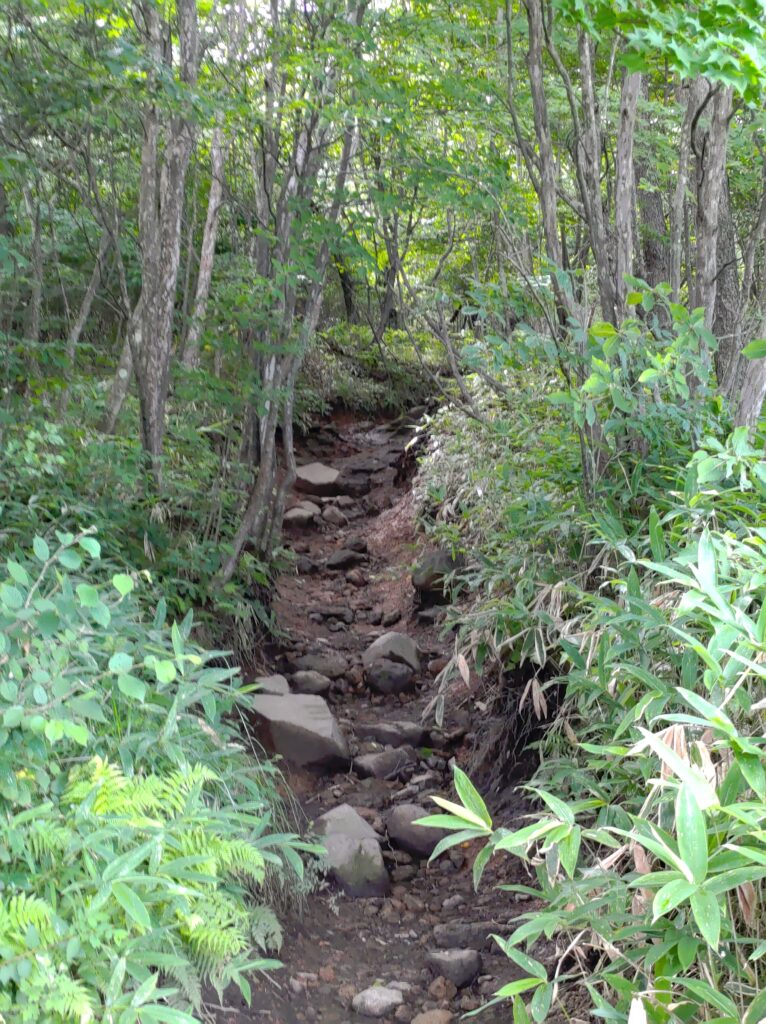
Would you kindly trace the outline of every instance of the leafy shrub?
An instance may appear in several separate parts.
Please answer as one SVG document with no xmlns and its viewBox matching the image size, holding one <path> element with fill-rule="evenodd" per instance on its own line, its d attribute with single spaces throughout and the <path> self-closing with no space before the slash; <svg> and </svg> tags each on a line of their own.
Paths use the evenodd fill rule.
<svg viewBox="0 0 766 1024">
<path fill-rule="evenodd" d="M 35 537 L 32 555 L 16 550 L 0 588 L 0 865 L 0 1013 L 20 1021 L 191 1021 L 205 980 L 222 987 L 234 980 L 249 999 L 247 972 L 277 966 L 262 954 L 279 946 L 279 927 L 264 897 L 266 881 L 302 877 L 301 851 L 309 849 L 296 835 L 274 830 L 281 815 L 275 768 L 245 752 L 230 719 L 245 692 L 236 686 L 235 671 L 214 666 L 220 655 L 190 643 L 191 615 L 167 627 L 163 601 L 151 622 L 144 622 L 134 594 L 137 576 L 103 569 L 99 544 L 92 532 L 60 533 Z"/>
<path fill-rule="evenodd" d="M 492 418 L 466 442 L 455 433 L 434 443 L 458 452 L 478 451 L 474 473 L 485 472 L 493 485 L 445 495 L 449 522 L 464 543 L 475 543 L 474 596 L 458 642 L 458 653 L 477 664 L 528 665 L 543 718 L 548 687 L 564 695 L 539 742 L 540 764 L 527 788 L 533 808 L 529 822 L 513 831 L 494 828 L 479 795 L 463 776 L 455 775 L 460 801 L 430 821 L 454 831 L 454 841 L 487 840 L 474 865 L 477 884 L 489 856 L 502 851 L 522 858 L 537 884 L 518 888 L 540 902 L 499 945 L 524 975 L 497 995 L 514 1000 L 515 1021 L 540 1021 L 567 1008 L 569 990 L 586 988 L 594 1015 L 613 1021 L 673 1024 L 699 1020 L 753 1024 L 766 1018 L 762 979 L 762 899 L 766 865 L 766 760 L 762 696 L 766 657 L 766 562 L 762 514 L 766 493 L 762 454 L 742 429 L 728 435 L 728 414 L 705 388 L 707 338 L 697 312 L 685 319 L 671 309 L 670 327 L 648 331 L 633 319 L 621 331 L 594 329 L 587 340 L 588 361 L 563 389 L 550 364 L 540 367 L 560 418 L 542 423 L 534 399 L 519 398 L 524 414 L 495 401 Z M 598 467 L 591 492 L 573 479 L 580 453 L 573 446 L 578 427 Z M 518 447 L 524 432 L 539 459 L 533 473 Z M 501 450 L 494 476 L 483 445 L 475 443 L 477 434 Z M 421 494 L 446 478 L 426 462 Z M 555 956 L 538 953 L 538 940 L 555 938 Z M 473 524 L 471 505 L 492 505 Z M 518 717 L 525 695 L 516 695 L 512 713 Z M 698 383 L 683 404 L 690 377 Z M 548 431 L 548 451 L 536 442 Z M 502 481 L 508 463 L 512 487 Z"/>
<path fill-rule="evenodd" d="M 431 378 L 418 359 L 409 335 L 403 331 L 390 329 L 385 332 L 380 346 L 375 343 L 372 330 L 368 327 L 343 323 L 328 328 L 319 334 L 315 346 L 307 355 L 297 386 L 295 404 L 297 422 L 306 430 L 317 418 L 328 414 L 333 407 L 341 407 L 367 416 L 398 413 L 427 400 L 434 393 Z M 416 341 L 423 354 L 423 361 L 432 373 L 439 373 L 440 359 L 428 337 L 419 335 Z"/>
</svg>

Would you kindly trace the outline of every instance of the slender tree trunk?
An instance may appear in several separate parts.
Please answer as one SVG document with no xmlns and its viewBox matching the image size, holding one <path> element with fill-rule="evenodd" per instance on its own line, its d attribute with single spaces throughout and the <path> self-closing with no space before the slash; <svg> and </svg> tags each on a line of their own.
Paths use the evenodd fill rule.
<svg viewBox="0 0 766 1024">
<path fill-rule="evenodd" d="M 161 485 L 161 459 L 173 337 L 173 318 L 180 258 L 182 218 L 187 170 L 194 142 L 193 125 L 185 113 L 173 113 L 162 128 L 157 108 L 150 107 L 145 110 L 139 205 L 139 235 L 142 258 L 141 328 L 142 342 L 135 366 L 138 383 L 143 446 L 150 456 L 155 483 Z M 199 66 L 199 47 L 196 0 L 176 0 L 180 77 L 185 86 L 194 88 Z M 148 1 L 141 6 L 148 50 L 158 65 L 168 58 L 164 48 L 164 28 L 159 9 Z"/>
<path fill-rule="evenodd" d="M 732 111 L 733 93 L 731 88 L 711 87 L 712 92 L 709 96 L 710 122 L 708 131 L 697 134 L 696 142 L 697 164 L 697 184 L 696 305 L 705 307 L 705 326 L 712 330 L 715 316 L 716 296 L 718 282 L 718 241 L 720 222 L 721 199 L 726 183 L 726 162 L 729 120 Z"/>
<path fill-rule="evenodd" d="M 584 117 L 583 145 L 585 154 L 586 182 L 589 192 L 589 209 L 588 224 L 593 255 L 595 259 L 602 316 L 612 323 L 616 323 L 615 285 L 614 276 L 609 257 L 609 243 L 601 187 L 601 163 L 602 139 L 598 117 L 595 88 L 595 74 L 593 60 L 593 42 L 589 34 L 581 30 L 579 39 L 581 82 Z M 631 116 L 635 119 L 635 105 Z"/>
<path fill-rule="evenodd" d="M 125 326 L 125 335 L 120 356 L 100 425 L 100 430 L 107 434 L 114 434 L 120 413 L 129 389 L 134 369 L 134 352 L 140 352 L 141 343 L 140 320 L 131 316 Z"/>
<path fill-rule="evenodd" d="M 686 87 L 687 99 L 683 122 L 681 126 L 676 181 L 670 205 L 670 272 L 671 298 L 673 302 L 679 303 L 682 276 L 681 272 L 685 248 L 685 239 L 689 237 L 686 230 L 687 216 L 687 196 L 692 140 L 692 126 L 698 109 L 704 95 L 704 79 L 697 79 L 691 87 Z M 691 267 L 687 259 L 687 279 L 691 273 Z"/>
<path fill-rule="evenodd" d="M 67 373 L 73 377 L 76 348 L 90 313 L 102 277 L 104 259 L 111 243 L 111 239 L 108 231 L 104 230 L 101 236 L 95 263 L 76 318 L 70 329 L 67 339 L 65 355 L 66 359 Z M 66 411 L 68 405 L 70 393 L 70 385 L 68 381 L 60 394 L 59 403 L 59 413 L 63 415 Z"/>
<path fill-rule="evenodd" d="M 633 150 L 638 99 L 641 86 L 641 75 L 637 73 L 626 73 L 623 79 L 621 95 L 616 160 L 615 223 L 616 249 L 616 300 L 615 305 L 616 317 L 619 321 L 626 315 L 627 309 L 625 301 L 628 287 L 624 277 L 633 274 L 634 243 L 633 230 L 634 218 L 634 195 Z"/>
<path fill-rule="evenodd" d="M 212 278 L 218 225 L 223 194 L 225 153 L 220 126 L 214 129 L 211 145 L 211 178 L 206 219 L 204 227 L 193 310 L 189 327 L 182 362 L 188 368 L 194 368 L 199 362 L 199 348 Z"/>
</svg>

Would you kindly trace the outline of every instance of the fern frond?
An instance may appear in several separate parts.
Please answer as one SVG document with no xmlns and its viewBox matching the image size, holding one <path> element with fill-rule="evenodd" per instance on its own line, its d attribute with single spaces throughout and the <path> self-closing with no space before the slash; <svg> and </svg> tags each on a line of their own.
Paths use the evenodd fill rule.
<svg viewBox="0 0 766 1024">
<path fill-rule="evenodd" d="M 265 863 L 262 854 L 245 840 L 222 840 L 218 844 L 216 852 L 217 861 L 222 869 L 232 874 L 243 875 L 249 877 L 259 884 L 263 880 Z"/>
<path fill-rule="evenodd" d="M 94 1019 L 94 1001 L 91 994 L 82 982 L 72 978 L 67 973 L 59 972 L 56 976 L 54 989 L 48 996 L 46 1000 L 46 1008 L 51 1015 L 51 1020 L 61 1018 L 65 1021 L 72 1021 L 80 1024 Z M 59 1015 L 52 1019 L 53 1014 Z"/>
<path fill-rule="evenodd" d="M 0 902 L 0 941 L 25 950 L 28 946 L 27 937 L 30 929 L 35 929 L 42 943 L 51 942 L 56 937 L 53 924 L 54 912 L 47 902 L 41 898 L 23 893 L 18 893 L 6 901 Z"/>
<path fill-rule="evenodd" d="M 283 939 L 283 932 L 279 921 L 271 908 L 265 905 L 261 905 L 251 909 L 250 916 L 251 936 L 254 943 L 264 952 L 279 952 Z"/>
</svg>

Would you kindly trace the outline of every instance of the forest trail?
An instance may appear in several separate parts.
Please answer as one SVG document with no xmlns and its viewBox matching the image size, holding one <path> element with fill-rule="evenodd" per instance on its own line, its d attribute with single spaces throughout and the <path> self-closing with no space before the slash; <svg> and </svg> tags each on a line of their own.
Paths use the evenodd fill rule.
<svg viewBox="0 0 766 1024">
<path fill-rule="evenodd" d="M 451 710 L 442 730 L 421 726 L 422 713 L 433 693 L 435 675 L 443 665 L 450 642 L 439 638 L 440 605 L 419 609 L 409 572 L 417 551 L 410 479 L 414 461 L 406 449 L 414 430 L 405 423 L 382 425 L 334 422 L 307 440 L 299 462 L 317 462 L 341 471 L 342 493 L 330 497 L 294 492 L 291 509 L 322 510 L 305 517 L 287 510 L 287 542 L 296 554 L 298 573 L 280 578 L 275 612 L 287 637 L 274 669 L 302 688 L 328 691 L 324 694 L 348 744 L 352 767 L 334 771 L 286 767 L 287 779 L 310 822 L 345 804 L 341 829 L 363 829 L 372 854 L 369 878 L 363 883 L 374 895 L 349 896 L 330 879 L 310 898 L 301 915 L 288 920 L 281 957 L 286 969 L 259 981 L 251 1007 L 229 1005 L 217 1020 L 347 1024 L 373 1019 L 419 1024 L 450 1024 L 519 974 L 488 937 L 493 932 L 508 935 L 512 918 L 521 911 L 512 894 L 496 895 L 497 871 L 509 871 L 508 861 L 490 867 L 479 894 L 472 892 L 471 863 L 476 850 L 453 849 L 428 867 L 427 854 L 439 835 L 406 823 L 413 804 L 434 813 L 430 795 L 452 796 L 450 759 L 459 756 L 471 723 L 467 712 Z M 393 631 L 417 642 L 419 667 L 400 694 L 375 695 L 368 686 L 361 657 L 376 638 Z M 485 1019 L 497 1022 L 512 1021 L 511 1005 L 493 1007 Z M 294 675 L 317 657 L 316 665 L 336 678 Z"/>
</svg>

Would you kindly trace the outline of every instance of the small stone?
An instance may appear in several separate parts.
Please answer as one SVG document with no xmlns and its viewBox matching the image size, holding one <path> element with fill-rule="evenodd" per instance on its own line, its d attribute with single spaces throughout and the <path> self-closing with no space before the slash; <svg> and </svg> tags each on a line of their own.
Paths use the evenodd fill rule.
<svg viewBox="0 0 766 1024">
<path fill-rule="evenodd" d="M 382 1018 L 393 1012 L 404 1000 L 401 992 L 392 988 L 381 986 L 372 986 L 357 994 L 352 1001 L 353 1010 L 361 1015 L 373 1018 Z"/>
<path fill-rule="evenodd" d="M 462 988 L 472 983 L 480 973 L 482 968 L 482 958 L 479 952 L 473 949 L 448 949 L 444 950 L 432 950 L 428 955 L 428 964 L 439 975 L 446 978 L 458 988 Z"/>
<path fill-rule="evenodd" d="M 368 620 L 371 625 L 379 625 L 382 621 L 383 614 L 382 610 L 378 609 L 374 609 L 368 613 Z"/>
<path fill-rule="evenodd" d="M 401 620 L 402 614 L 400 610 L 396 609 L 390 611 L 383 616 L 382 623 L 384 627 L 389 627 L 395 624 Z"/>
<path fill-rule="evenodd" d="M 297 693 L 312 694 L 323 696 L 330 690 L 331 684 L 330 678 L 318 672 L 311 670 L 304 670 L 292 674 L 291 681 Z"/>
<path fill-rule="evenodd" d="M 346 580 L 355 587 L 360 588 L 365 586 L 367 582 L 366 578 L 360 569 L 352 569 L 346 573 Z"/>
<path fill-rule="evenodd" d="M 322 982 L 330 984 L 334 983 L 336 979 L 336 973 L 332 965 L 325 965 L 320 967 L 318 973 L 319 978 Z"/>
<path fill-rule="evenodd" d="M 353 768 L 361 778 L 373 777 L 380 779 L 393 778 L 404 768 L 409 764 L 417 762 L 417 754 L 413 748 L 406 746 L 363 755 L 354 759 Z"/>
<path fill-rule="evenodd" d="M 439 976 L 433 980 L 429 986 L 428 991 L 429 996 L 437 1001 L 450 1000 L 456 995 L 457 991 L 456 985 L 448 979 L 442 976 Z"/>
<path fill-rule="evenodd" d="M 310 559 L 304 555 L 301 555 L 296 561 L 296 568 L 299 575 L 310 575 L 316 573 L 318 569 L 317 565 Z"/>
<path fill-rule="evenodd" d="M 343 548 L 330 555 L 326 562 L 327 569 L 343 569 L 358 565 L 364 560 L 364 555 L 348 548 Z"/>
<path fill-rule="evenodd" d="M 454 1016 L 450 1011 L 442 1009 L 432 1009 L 419 1014 L 413 1018 L 411 1024 L 451 1024 L 454 1020 Z"/>
<path fill-rule="evenodd" d="M 360 739 L 371 738 L 382 744 L 395 747 L 408 744 L 418 748 L 424 744 L 428 736 L 428 731 L 416 723 L 404 720 L 385 722 L 357 723 L 356 732 Z"/>
<path fill-rule="evenodd" d="M 345 526 L 348 522 L 347 518 L 340 509 L 333 505 L 329 505 L 323 510 L 322 515 L 323 520 L 328 523 L 340 527 Z"/>
<path fill-rule="evenodd" d="M 413 1010 L 405 1004 L 401 1004 L 397 1009 L 394 1015 L 394 1020 L 403 1024 L 410 1024 L 413 1016 Z"/>
<path fill-rule="evenodd" d="M 319 516 L 321 513 L 321 508 L 313 502 L 308 500 L 302 500 L 297 507 L 305 510 L 311 513 L 312 516 Z"/>
<path fill-rule="evenodd" d="M 316 671 L 332 679 L 336 679 L 346 674 L 349 669 L 349 662 L 341 655 L 330 652 L 326 653 L 317 652 L 304 655 L 296 660 L 294 664 L 296 671 Z"/>
</svg>

